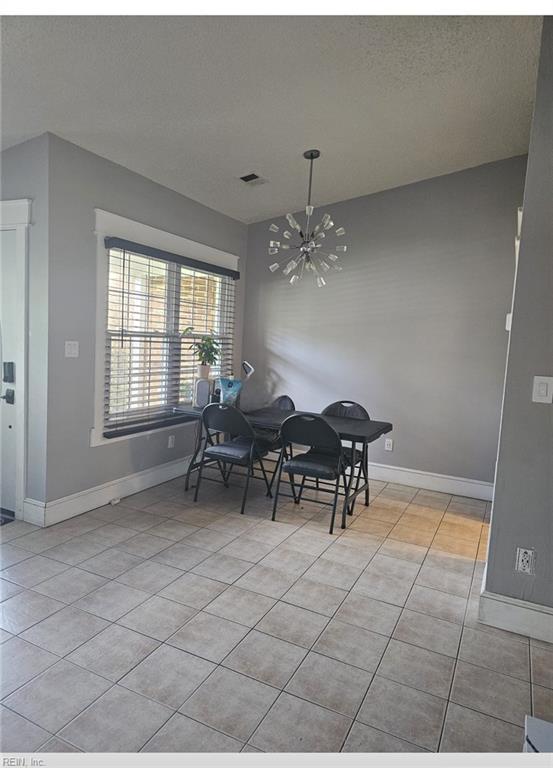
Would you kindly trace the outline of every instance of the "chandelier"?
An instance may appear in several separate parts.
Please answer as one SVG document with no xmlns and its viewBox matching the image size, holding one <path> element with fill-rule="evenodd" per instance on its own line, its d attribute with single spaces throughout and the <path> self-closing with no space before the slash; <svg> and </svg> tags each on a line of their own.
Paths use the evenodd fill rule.
<svg viewBox="0 0 553 768">
<path fill-rule="evenodd" d="M 281 256 L 280 261 L 276 261 L 269 266 L 270 272 L 277 272 L 280 268 L 291 284 L 295 285 L 308 272 L 312 274 L 318 287 L 326 286 L 325 275 L 331 271 L 341 271 L 342 267 L 339 263 L 339 255 L 347 252 L 347 246 L 336 241 L 345 235 L 345 228 L 336 227 L 329 213 L 324 213 L 319 223 L 312 227 L 314 208 L 311 202 L 313 167 L 313 161 L 320 157 L 320 150 L 312 149 L 303 153 L 303 157 L 309 161 L 308 201 L 305 208 L 306 224 L 302 227 L 291 213 L 285 214 L 289 229 L 283 229 L 281 240 L 270 239 L 268 253 L 272 256 Z M 281 230 L 277 224 L 271 223 L 268 230 L 276 237 Z"/>
</svg>

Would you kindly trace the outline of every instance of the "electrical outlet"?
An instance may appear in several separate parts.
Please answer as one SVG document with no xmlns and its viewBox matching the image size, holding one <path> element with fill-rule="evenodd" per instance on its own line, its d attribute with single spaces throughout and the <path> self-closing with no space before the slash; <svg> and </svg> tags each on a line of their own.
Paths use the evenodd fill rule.
<svg viewBox="0 0 553 768">
<path fill-rule="evenodd" d="M 385 451 L 393 451 L 393 440 L 392 438 L 389 438 L 385 439 Z"/>
<path fill-rule="evenodd" d="M 175 447 L 175 436 L 173 435 L 169 435 L 168 440 L 168 448 L 170 449 Z"/>
<path fill-rule="evenodd" d="M 518 547 L 516 551 L 516 561 L 515 570 L 530 575 L 535 575 L 535 549 L 522 548 Z"/>
</svg>

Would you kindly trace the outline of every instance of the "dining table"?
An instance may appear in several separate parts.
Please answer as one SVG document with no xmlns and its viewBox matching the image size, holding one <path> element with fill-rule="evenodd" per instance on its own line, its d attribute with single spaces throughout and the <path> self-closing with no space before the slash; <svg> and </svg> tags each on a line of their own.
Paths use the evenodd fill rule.
<svg viewBox="0 0 553 768">
<path fill-rule="evenodd" d="M 268 406 L 250 410 L 243 410 L 244 414 L 254 429 L 278 432 L 285 419 L 294 415 L 309 415 L 321 417 L 336 430 L 341 440 L 347 441 L 351 456 L 357 459 L 353 461 L 345 493 L 347 506 L 351 511 L 358 495 L 365 493 L 368 504 L 369 483 L 368 470 L 368 445 L 394 429 L 392 423 L 385 421 L 326 415 L 308 411 L 284 410 Z M 198 460 L 202 442 L 202 428 L 197 431 L 194 451 L 185 476 L 185 491 L 189 490 L 191 474 L 201 466 Z M 190 420 L 201 421 L 202 408 L 191 406 L 185 406 L 178 409 L 179 414 L 189 416 Z"/>
</svg>

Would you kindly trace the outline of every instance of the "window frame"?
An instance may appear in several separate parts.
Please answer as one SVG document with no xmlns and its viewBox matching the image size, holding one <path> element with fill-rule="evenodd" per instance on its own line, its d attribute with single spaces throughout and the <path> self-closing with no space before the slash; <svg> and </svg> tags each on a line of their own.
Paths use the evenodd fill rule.
<svg viewBox="0 0 553 768">
<path fill-rule="evenodd" d="M 96 317 L 95 340 L 94 385 L 94 420 L 90 432 L 90 447 L 110 444 L 139 437 L 146 438 L 150 435 L 194 425 L 195 421 L 186 416 L 164 419 L 159 423 L 145 424 L 129 429 L 121 429 L 117 435 L 105 437 L 104 402 L 105 351 L 107 319 L 109 264 L 108 250 L 104 244 L 105 237 L 117 237 L 143 244 L 149 247 L 176 254 L 229 270 L 238 271 L 239 256 L 219 250 L 174 234 L 163 231 L 100 209 L 95 209 L 96 259 Z M 238 325 L 236 322 L 233 337 L 233 361 L 235 365 L 240 353 L 238 345 Z M 238 292 L 235 296 L 235 303 L 238 299 Z"/>
</svg>

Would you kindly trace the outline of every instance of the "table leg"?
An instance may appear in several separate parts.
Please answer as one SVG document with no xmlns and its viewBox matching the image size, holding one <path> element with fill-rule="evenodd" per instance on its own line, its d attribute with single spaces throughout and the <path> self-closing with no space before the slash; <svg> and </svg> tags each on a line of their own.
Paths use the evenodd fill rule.
<svg viewBox="0 0 553 768">
<path fill-rule="evenodd" d="M 203 429 L 201 420 L 198 423 L 199 428 L 196 431 L 196 440 L 195 449 L 187 470 L 185 477 L 185 486 L 184 488 L 185 492 L 189 490 L 189 486 L 190 478 L 192 471 L 197 468 L 196 459 L 201 448 L 202 437 L 202 433 Z"/>
<path fill-rule="evenodd" d="M 369 506 L 370 500 L 370 492 L 368 470 L 368 443 L 365 443 L 363 447 L 363 459 L 362 463 L 365 480 L 366 487 L 365 488 L 365 506 Z"/>
<path fill-rule="evenodd" d="M 346 522 L 345 513 L 352 514 L 354 500 L 352 500 L 352 506 L 350 512 L 350 501 L 349 499 L 355 473 L 355 459 L 356 443 L 352 440 L 351 447 L 352 452 L 351 454 L 350 475 L 345 489 L 344 512 L 342 522 L 342 528 L 346 528 Z M 345 481 L 345 474 L 344 479 Z"/>
</svg>

